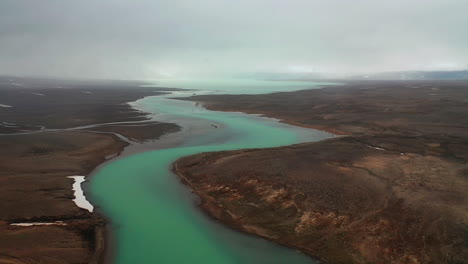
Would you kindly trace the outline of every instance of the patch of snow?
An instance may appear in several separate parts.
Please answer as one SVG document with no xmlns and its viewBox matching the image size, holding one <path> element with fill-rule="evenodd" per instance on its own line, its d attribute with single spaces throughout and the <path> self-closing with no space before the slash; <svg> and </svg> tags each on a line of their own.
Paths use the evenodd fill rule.
<svg viewBox="0 0 468 264">
<path fill-rule="evenodd" d="M 81 185 L 85 180 L 85 176 L 68 176 L 68 178 L 73 178 L 75 181 L 73 185 L 73 187 L 75 198 L 73 200 L 78 207 L 88 210 L 89 212 L 93 212 L 94 207 L 93 206 L 86 198 L 81 187 Z"/>
<path fill-rule="evenodd" d="M 11 107 L 13 106 L 2 104 L 0 104 L 0 107 L 5 107 L 6 108 Z"/>
<path fill-rule="evenodd" d="M 369 145 L 368 147 L 379 150 L 384 151 L 385 149 L 373 146 L 371 146 Z"/>
<path fill-rule="evenodd" d="M 118 156 L 120 154 L 118 153 L 115 153 L 105 156 L 105 159 L 108 160 L 109 160 Z"/>
<path fill-rule="evenodd" d="M 64 226 L 67 224 L 62 221 L 57 221 L 53 222 L 38 222 L 20 223 L 12 223 L 9 225 L 16 226 L 20 226 L 24 227 L 33 226 L 42 226 L 57 225 Z"/>
<path fill-rule="evenodd" d="M 39 93 L 31 92 L 32 94 L 40 96 L 44 96 L 44 94 Z"/>
<path fill-rule="evenodd" d="M 86 91 L 81 91 L 84 93 L 88 94 L 92 94 L 92 92 Z"/>
<path fill-rule="evenodd" d="M 5 122 L 1 122 L 0 125 L 4 127 L 18 127 L 18 126 L 12 123 Z"/>
</svg>

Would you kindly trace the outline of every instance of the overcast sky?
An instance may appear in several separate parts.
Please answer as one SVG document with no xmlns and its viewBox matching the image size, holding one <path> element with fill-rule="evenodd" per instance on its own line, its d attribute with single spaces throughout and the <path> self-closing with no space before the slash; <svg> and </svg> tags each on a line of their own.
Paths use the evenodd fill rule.
<svg viewBox="0 0 468 264">
<path fill-rule="evenodd" d="M 125 0 L 0 0 L 0 74 L 33 75 L 68 77 L 137 79 L 152 79 L 161 76 L 185 77 L 190 76 L 225 75 L 253 72 L 294 72 L 313 71 L 339 73 L 353 73 L 404 70 L 447 70 L 468 68 L 468 0 Z"/>
</svg>

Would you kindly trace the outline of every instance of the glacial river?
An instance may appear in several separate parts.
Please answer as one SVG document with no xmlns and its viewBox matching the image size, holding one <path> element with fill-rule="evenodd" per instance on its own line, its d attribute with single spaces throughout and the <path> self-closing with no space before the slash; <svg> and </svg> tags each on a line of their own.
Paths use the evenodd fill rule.
<svg viewBox="0 0 468 264">
<path fill-rule="evenodd" d="M 318 88 L 315 83 L 251 81 L 236 81 L 227 83 L 217 82 L 197 82 L 159 83 L 164 87 L 174 87 L 199 89 L 204 91 L 179 92 L 164 96 L 152 96 L 133 102 L 134 107 L 152 114 L 154 120 L 177 123 L 182 127 L 183 131 L 165 136 L 159 140 L 161 144 L 159 149 L 124 156 L 106 164 L 98 169 L 90 180 L 89 195 L 92 202 L 110 219 L 114 238 L 113 262 L 120 264 L 182 264 L 186 263 L 221 264 L 227 263 L 252 264 L 287 264 L 317 263 L 310 258 L 292 249 L 286 248 L 260 238 L 232 230 L 206 216 L 196 205 L 196 198 L 171 171 L 171 164 L 180 157 L 205 152 L 251 148 L 266 148 L 320 140 L 331 137 L 331 134 L 315 130 L 296 127 L 280 123 L 276 120 L 240 113 L 209 111 L 190 102 L 169 98 L 205 93 L 248 93 L 252 94 Z M 173 142 L 171 146 L 164 145 L 164 142 Z"/>
</svg>

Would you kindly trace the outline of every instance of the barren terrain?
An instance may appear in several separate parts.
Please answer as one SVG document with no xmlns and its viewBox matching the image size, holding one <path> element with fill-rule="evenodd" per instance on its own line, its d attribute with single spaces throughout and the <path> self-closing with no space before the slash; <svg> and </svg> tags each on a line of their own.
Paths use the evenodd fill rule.
<svg viewBox="0 0 468 264">
<path fill-rule="evenodd" d="M 139 83 L 52 82 L 48 82 L 25 79 L 14 79 L 15 85 L 7 82 L 0 84 L 0 103 L 11 107 L 0 107 L 0 180 L 0 263 L 102 263 L 105 249 L 105 220 L 96 212 L 91 213 L 79 207 L 73 202 L 74 194 L 72 188 L 74 180 L 67 176 L 81 175 L 86 176 L 97 166 L 108 159 L 117 155 L 128 145 L 127 141 L 143 141 L 157 138 L 167 133 L 178 131 L 179 127 L 174 124 L 147 121 L 146 114 L 133 109 L 126 103 L 146 96 L 162 94 L 161 88 L 138 88 Z M 121 135 L 129 139 L 124 142 Z"/>
<path fill-rule="evenodd" d="M 235 95 L 197 96 L 190 99 L 202 102 L 210 109 L 264 114 L 270 117 L 280 118 L 284 122 L 327 130 L 348 136 L 318 142 L 271 149 L 247 150 L 207 153 L 183 158 L 175 163 L 175 170 L 202 199 L 202 207 L 212 216 L 234 227 L 299 249 L 328 263 L 467 263 L 468 255 L 468 122 L 468 82 L 354 82 L 346 85 L 313 90 L 265 95 Z"/>
</svg>

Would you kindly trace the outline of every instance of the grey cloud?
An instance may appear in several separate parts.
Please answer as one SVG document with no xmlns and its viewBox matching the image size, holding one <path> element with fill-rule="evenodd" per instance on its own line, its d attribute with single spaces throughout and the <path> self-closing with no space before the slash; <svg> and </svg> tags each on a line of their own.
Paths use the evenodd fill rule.
<svg viewBox="0 0 468 264">
<path fill-rule="evenodd" d="M 42 75 L 65 77 L 118 78 L 156 78 L 162 75 L 178 76 L 212 74 L 228 74 L 272 71 L 309 70 L 339 73 L 402 70 L 451 69 L 468 67 L 468 35 L 464 30 L 468 22 L 468 0 L 396 0 L 392 1 L 360 0 L 291 0 L 287 1 L 271 0 L 126 0 L 82 0 L 78 1 L 60 0 L 29 1 L 25 0 L 2 0 L 0 4 L 0 74 Z"/>
</svg>

